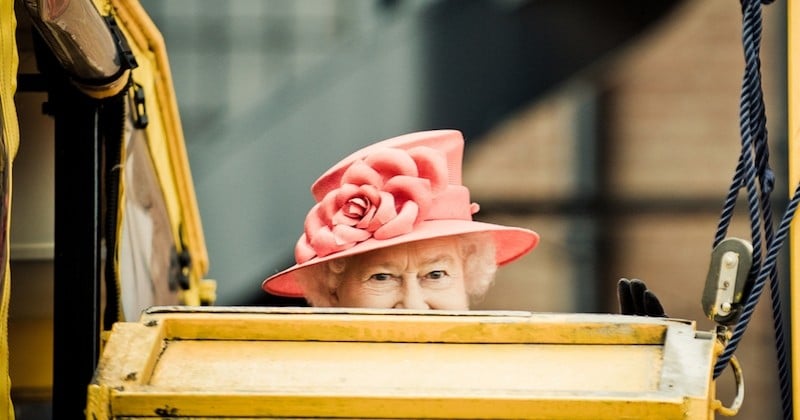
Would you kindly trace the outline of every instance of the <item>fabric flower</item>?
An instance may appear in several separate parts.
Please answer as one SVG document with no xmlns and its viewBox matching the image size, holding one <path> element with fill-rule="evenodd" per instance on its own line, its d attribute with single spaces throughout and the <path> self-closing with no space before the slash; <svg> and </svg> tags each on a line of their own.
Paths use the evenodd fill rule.
<svg viewBox="0 0 800 420">
<path fill-rule="evenodd" d="M 448 179 L 446 159 L 443 153 L 435 149 L 421 146 L 407 150 L 390 148 L 381 150 L 354 162 L 343 172 L 338 186 L 329 190 L 307 215 L 303 234 L 297 244 L 295 254 L 297 263 L 302 263 L 316 256 L 325 256 L 351 247 L 370 238 L 381 240 L 395 237 L 412 231 L 415 225 L 425 219 L 436 195 L 446 188 Z"/>
</svg>

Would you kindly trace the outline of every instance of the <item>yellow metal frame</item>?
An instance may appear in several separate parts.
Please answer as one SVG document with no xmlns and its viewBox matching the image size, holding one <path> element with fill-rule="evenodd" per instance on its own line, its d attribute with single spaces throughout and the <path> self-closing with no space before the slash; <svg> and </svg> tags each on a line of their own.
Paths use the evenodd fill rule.
<svg viewBox="0 0 800 420">
<path fill-rule="evenodd" d="M 14 13 L 14 0 L 0 0 L 0 55 L 3 59 L 0 63 L 0 131 L 0 145 L 3 149 L 0 153 L 3 157 L 0 164 L 11 166 L 18 147 L 19 133 L 14 97 L 16 90 L 16 75 L 19 62 L 15 39 L 16 19 Z M 10 224 L 10 213 L 0 215 L 7 218 L 3 224 L 7 228 L 3 235 L 4 240 L 0 244 L 3 249 L 1 262 L 3 266 L 0 281 L 0 417 L 14 419 L 14 413 L 10 397 L 9 357 L 8 334 L 8 318 L 11 288 L 10 284 L 8 228 Z M 0 191 L 0 195 L 7 194 L 9 209 L 11 204 L 11 167 L 1 169 L 9 174 L 8 191 Z"/>
<path fill-rule="evenodd" d="M 103 419 L 152 415 L 188 417 L 255 418 L 317 417 L 392 418 L 713 419 L 715 412 L 723 413 L 720 401 L 714 399 L 713 365 L 720 347 L 713 332 L 696 331 L 694 322 L 607 314 L 550 314 L 496 311 L 434 312 L 391 310 L 347 310 L 343 309 L 210 307 L 206 308 L 152 308 L 138 323 L 116 323 L 88 392 L 87 419 Z"/>
<path fill-rule="evenodd" d="M 187 305 L 200 305 L 204 303 L 213 303 L 213 299 L 202 295 L 207 288 L 203 279 L 208 270 L 208 257 L 187 152 L 165 44 L 163 37 L 139 2 L 134 0 L 93 0 L 102 14 L 114 14 L 137 60 L 138 67 L 132 71 L 134 81 L 143 85 L 147 109 L 151 110 L 147 128 L 148 144 L 159 181 L 163 191 L 172 230 L 179 252 L 184 245 L 191 255 L 192 263 L 189 275 L 190 289 L 182 291 L 181 302 Z"/>
<path fill-rule="evenodd" d="M 800 62 L 800 30 L 796 29 L 800 26 L 800 8 L 791 1 L 787 2 L 787 47 L 788 122 L 788 133 L 789 183 L 791 195 L 800 181 L 800 118 L 797 114 L 800 110 Z M 792 346 L 791 344 L 793 397 L 794 415 L 795 420 L 800 419 L 800 389 L 800 334 L 800 235 L 798 231 L 798 217 L 795 217 L 791 227 L 789 244 L 790 254 L 790 307 Z"/>
</svg>

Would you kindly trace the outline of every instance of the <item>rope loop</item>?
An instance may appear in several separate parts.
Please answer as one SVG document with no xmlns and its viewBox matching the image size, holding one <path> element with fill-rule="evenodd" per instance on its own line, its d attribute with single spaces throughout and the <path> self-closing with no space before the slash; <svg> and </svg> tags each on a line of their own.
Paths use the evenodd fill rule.
<svg viewBox="0 0 800 420">
<path fill-rule="evenodd" d="M 769 150 L 765 109 L 761 79 L 760 49 L 762 26 L 761 5 L 771 4 L 773 0 L 740 0 L 742 15 L 742 42 L 744 53 L 745 68 L 739 106 L 739 122 L 741 142 L 741 154 L 727 195 L 725 199 L 713 245 L 717 246 L 726 237 L 740 189 L 746 189 L 748 210 L 750 217 L 753 252 L 753 263 L 747 282 L 750 287 L 740 316 L 727 343 L 714 368 L 714 378 L 718 377 L 732 360 L 735 351 L 746 329 L 765 284 L 769 281 L 772 304 L 773 325 L 775 334 L 782 407 L 784 418 L 788 420 L 792 418 L 791 380 L 787 360 L 787 349 L 783 324 L 779 280 L 777 274 L 777 257 L 786 237 L 800 199 L 800 184 L 789 203 L 777 230 L 773 230 L 770 197 L 775 185 L 775 174 L 769 166 Z"/>
</svg>

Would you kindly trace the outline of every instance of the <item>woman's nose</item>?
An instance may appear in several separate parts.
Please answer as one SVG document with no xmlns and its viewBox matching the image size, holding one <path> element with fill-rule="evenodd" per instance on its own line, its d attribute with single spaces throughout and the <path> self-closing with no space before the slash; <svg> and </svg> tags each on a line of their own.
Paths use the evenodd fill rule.
<svg viewBox="0 0 800 420">
<path fill-rule="evenodd" d="M 425 298 L 424 292 L 416 280 L 417 279 L 409 279 L 408 281 L 404 281 L 401 293 L 400 299 L 394 308 L 415 309 L 431 309 Z"/>
</svg>

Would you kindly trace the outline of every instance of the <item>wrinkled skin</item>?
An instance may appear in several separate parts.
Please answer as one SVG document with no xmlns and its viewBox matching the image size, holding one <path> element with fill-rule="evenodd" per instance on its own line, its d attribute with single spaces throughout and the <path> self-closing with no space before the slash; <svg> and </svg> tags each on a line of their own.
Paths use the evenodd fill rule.
<svg viewBox="0 0 800 420">
<path fill-rule="evenodd" d="M 349 307 L 424 309 L 469 310 L 469 299 L 465 288 L 463 260 L 458 251 L 456 242 L 445 240 L 427 240 L 381 249 L 358 256 L 345 269 L 343 280 L 332 296 L 332 306 Z"/>
</svg>

